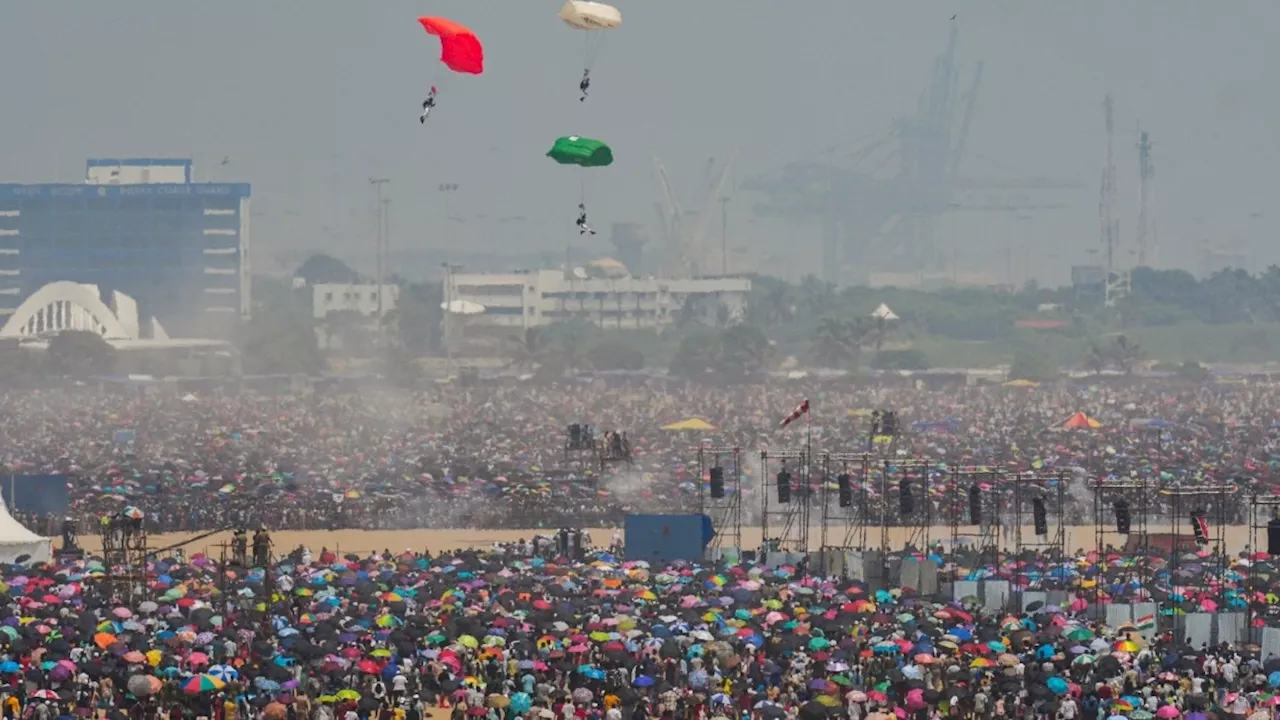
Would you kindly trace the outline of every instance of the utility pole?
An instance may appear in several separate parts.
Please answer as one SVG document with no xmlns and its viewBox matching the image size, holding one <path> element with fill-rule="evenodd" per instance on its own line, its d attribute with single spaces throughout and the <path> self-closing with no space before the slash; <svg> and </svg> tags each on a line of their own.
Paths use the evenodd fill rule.
<svg viewBox="0 0 1280 720">
<path fill-rule="evenodd" d="M 727 206 L 730 200 L 729 196 L 718 198 L 722 208 L 722 231 L 721 246 L 722 276 L 728 276 L 727 245 Z"/>
<path fill-rule="evenodd" d="M 377 232 L 375 240 L 376 269 L 375 274 L 375 280 L 377 303 L 376 315 L 377 327 L 377 341 L 379 352 L 383 348 L 382 323 L 383 308 L 382 293 L 384 260 L 383 251 L 384 219 L 383 186 L 391 181 L 387 178 L 370 178 L 369 183 L 375 186 L 376 196 L 375 210 L 377 218 Z"/>
</svg>

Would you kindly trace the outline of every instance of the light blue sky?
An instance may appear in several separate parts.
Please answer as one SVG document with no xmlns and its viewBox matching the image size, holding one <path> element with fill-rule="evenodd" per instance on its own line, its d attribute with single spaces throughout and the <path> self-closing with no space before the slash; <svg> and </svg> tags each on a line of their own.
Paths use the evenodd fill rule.
<svg viewBox="0 0 1280 720">
<path fill-rule="evenodd" d="M 594 222 L 655 221 L 651 156 L 661 156 L 679 184 L 692 180 L 708 158 L 739 148 L 741 178 L 821 155 L 911 113 L 947 38 L 950 14 L 959 12 L 961 85 L 978 59 L 987 65 L 962 172 L 980 178 L 1046 177 L 1083 186 L 1056 198 L 1072 207 L 1029 214 L 1029 219 L 959 217 L 956 242 L 978 264 L 1004 262 L 1001 247 L 1024 247 L 1026 271 L 1055 282 L 1097 242 L 1097 187 L 1103 152 L 1101 98 L 1115 94 L 1122 235 L 1131 240 L 1137 209 L 1135 126 L 1140 119 L 1156 140 L 1156 210 L 1164 260 L 1188 266 L 1204 239 L 1248 245 L 1257 264 L 1280 261 L 1276 242 L 1280 167 L 1279 4 L 1272 0 L 1072 0 L 1068 1 L 820 0 L 798 3 L 758 0 L 618 0 L 626 24 L 603 41 L 591 100 L 578 104 L 576 85 L 583 59 L 582 37 L 556 20 L 557 0 L 345 0 L 108 0 L 6 0 L 0 4 L 0 55 L 6 68 L 0 114 L 0 181 L 79 181 L 87 156 L 194 156 L 198 179 L 251 181 L 255 196 L 254 241 L 264 259 L 284 249 L 324 248 L 358 262 L 372 229 L 370 175 L 391 177 L 394 246 L 562 249 L 580 191 L 573 173 L 542 157 L 556 135 L 579 133 L 611 143 L 618 161 L 592 182 L 590 196 Z M 786 247 L 798 271 L 817 268 L 817 232 L 811 227 L 753 218 L 745 197 L 732 205 L 731 231 L 744 263 Z M 438 44 L 414 22 L 422 14 L 444 15 L 472 27 L 487 45 L 488 69 L 482 77 L 450 75 L 437 64 Z M 425 129 L 417 121 L 418 104 L 433 81 L 441 87 L 440 105 Z M 460 184 L 457 194 L 436 191 L 446 181 Z M 440 220 L 445 213 L 469 219 L 463 223 Z"/>
</svg>

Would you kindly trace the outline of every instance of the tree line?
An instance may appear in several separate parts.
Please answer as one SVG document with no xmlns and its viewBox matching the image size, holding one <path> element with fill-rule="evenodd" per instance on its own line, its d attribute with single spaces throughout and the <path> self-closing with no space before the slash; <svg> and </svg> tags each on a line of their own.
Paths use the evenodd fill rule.
<svg viewBox="0 0 1280 720">
<path fill-rule="evenodd" d="M 578 320 L 532 329 L 502 339 L 499 351 L 513 370 L 554 374 L 579 370 L 635 370 L 656 365 L 690 378 L 742 378 L 775 368 L 782 358 L 794 356 L 801 365 L 845 369 L 924 369 L 933 361 L 911 346 L 914 339 L 934 337 L 967 342 L 999 341 L 1015 335 L 1019 319 L 1054 318 L 1062 323 L 1052 331 L 1080 346 L 1078 366 L 1094 371 L 1133 372 L 1148 359 L 1144 350 L 1126 334 L 1135 329 L 1197 322 L 1211 324 L 1280 322 L 1280 267 L 1257 274 L 1225 269 L 1200 280 L 1185 271 L 1138 268 L 1131 273 L 1128 295 L 1108 307 L 1097 295 L 1070 287 L 1046 288 L 1030 283 L 1015 292 L 978 288 L 954 288 L 928 292 L 901 288 L 836 287 L 811 276 L 794 283 L 767 276 L 755 276 L 744 316 L 731 321 L 726 313 L 679 312 L 674 323 L 659 333 L 602 329 Z M 326 362 L 317 342 L 317 320 L 286 284 L 259 279 L 255 287 L 255 313 L 241 335 L 245 372 L 315 372 Z M 401 364 L 441 353 L 442 283 L 397 281 L 401 290 L 396 308 L 387 315 L 387 332 L 395 339 L 390 360 Z M 319 274 L 315 282 L 349 281 L 359 276 L 334 259 L 311 259 L 298 271 Z M 319 321 L 321 335 L 355 333 L 349 345 L 361 346 L 359 332 L 367 332 L 367 322 L 340 314 Z M 1034 379 L 1056 374 L 1055 364 L 1031 351 L 1014 358 L 1013 374 Z M 899 318 L 889 323 L 871 317 L 869 311 L 881 303 L 888 304 Z"/>
</svg>

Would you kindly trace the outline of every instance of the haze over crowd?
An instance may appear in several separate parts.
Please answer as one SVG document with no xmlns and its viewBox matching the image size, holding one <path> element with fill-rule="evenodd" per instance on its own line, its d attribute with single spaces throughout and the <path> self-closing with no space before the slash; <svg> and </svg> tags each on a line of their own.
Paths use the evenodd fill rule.
<svg viewBox="0 0 1280 720">
<path fill-rule="evenodd" d="M 1280 260 L 1275 244 L 1276 214 L 1267 212 L 1280 140 L 1266 50 L 1280 10 L 1268 0 L 1037 4 L 997 1 L 964 4 L 815 2 L 802 10 L 761 0 L 635 3 L 624 6 L 627 25 L 602 48 L 590 103 L 575 103 L 583 41 L 555 19 L 556 3 L 433 3 L 430 11 L 464 21 L 484 39 L 490 63 L 485 76 L 450 83 L 428 128 L 418 125 L 416 108 L 435 73 L 437 48 L 414 21 L 424 6 L 400 0 L 372 3 L 173 3 L 145 0 L 94 4 L 52 0 L 0 6 L 0 45 L 7 67 L 0 162 L 5 182 L 79 181 L 86 156 L 194 156 L 198 179 L 254 183 L 254 239 L 262 269 L 280 252 L 324 250 L 366 267 L 373 233 L 371 174 L 391 178 L 393 250 L 564 250 L 578 196 L 577 182 L 542 157 L 551 138 L 574 132 L 608 139 L 619 159 L 593 190 L 593 220 L 654 222 L 650 155 L 662 156 L 680 184 L 690 185 L 708 158 L 740 150 L 739 181 L 777 170 L 791 161 L 841 160 L 865 137 L 914 112 L 957 12 L 959 82 L 978 60 L 986 65 L 961 174 L 981 181 L 1044 178 L 1079 187 L 1053 196 L 1062 208 L 1032 212 L 1028 223 L 1008 214 L 963 214 L 953 222 L 958 246 L 976 258 L 1015 241 L 1030 244 L 1031 276 L 1056 284 L 1097 245 L 1097 189 L 1103 151 L 1102 96 L 1115 94 L 1122 234 L 1131 232 L 1136 212 L 1136 127 L 1140 120 L 1156 141 L 1157 191 L 1154 198 L 1163 264 L 1193 266 L 1204 244 L 1243 248 L 1257 268 Z M 818 269 L 818 229 L 813 225 L 756 217 L 745 190 L 731 206 L 734 243 L 747 247 L 742 264 L 759 263 L 784 237 L 795 238 L 796 273 Z M 438 193 L 441 183 L 458 183 L 458 192 Z"/>
</svg>

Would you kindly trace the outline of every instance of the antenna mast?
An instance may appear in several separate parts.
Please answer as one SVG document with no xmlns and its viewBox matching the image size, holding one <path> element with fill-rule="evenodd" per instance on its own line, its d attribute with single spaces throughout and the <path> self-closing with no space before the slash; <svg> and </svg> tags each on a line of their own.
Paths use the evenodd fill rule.
<svg viewBox="0 0 1280 720">
<path fill-rule="evenodd" d="M 1148 132 L 1144 131 L 1139 126 L 1139 141 L 1137 145 L 1139 160 L 1140 201 L 1137 232 L 1138 266 L 1151 266 L 1157 253 L 1156 240 L 1150 206 L 1154 170 L 1151 158 L 1151 145 Z"/>
<path fill-rule="evenodd" d="M 1104 99 L 1104 108 L 1106 135 L 1106 159 L 1102 174 L 1100 203 L 1101 239 L 1106 255 L 1106 264 L 1105 305 L 1110 306 L 1123 294 L 1121 278 L 1116 269 L 1115 257 L 1119 240 L 1118 222 L 1115 209 L 1116 201 L 1116 171 L 1113 152 L 1113 103 L 1111 95 L 1107 94 Z"/>
</svg>

